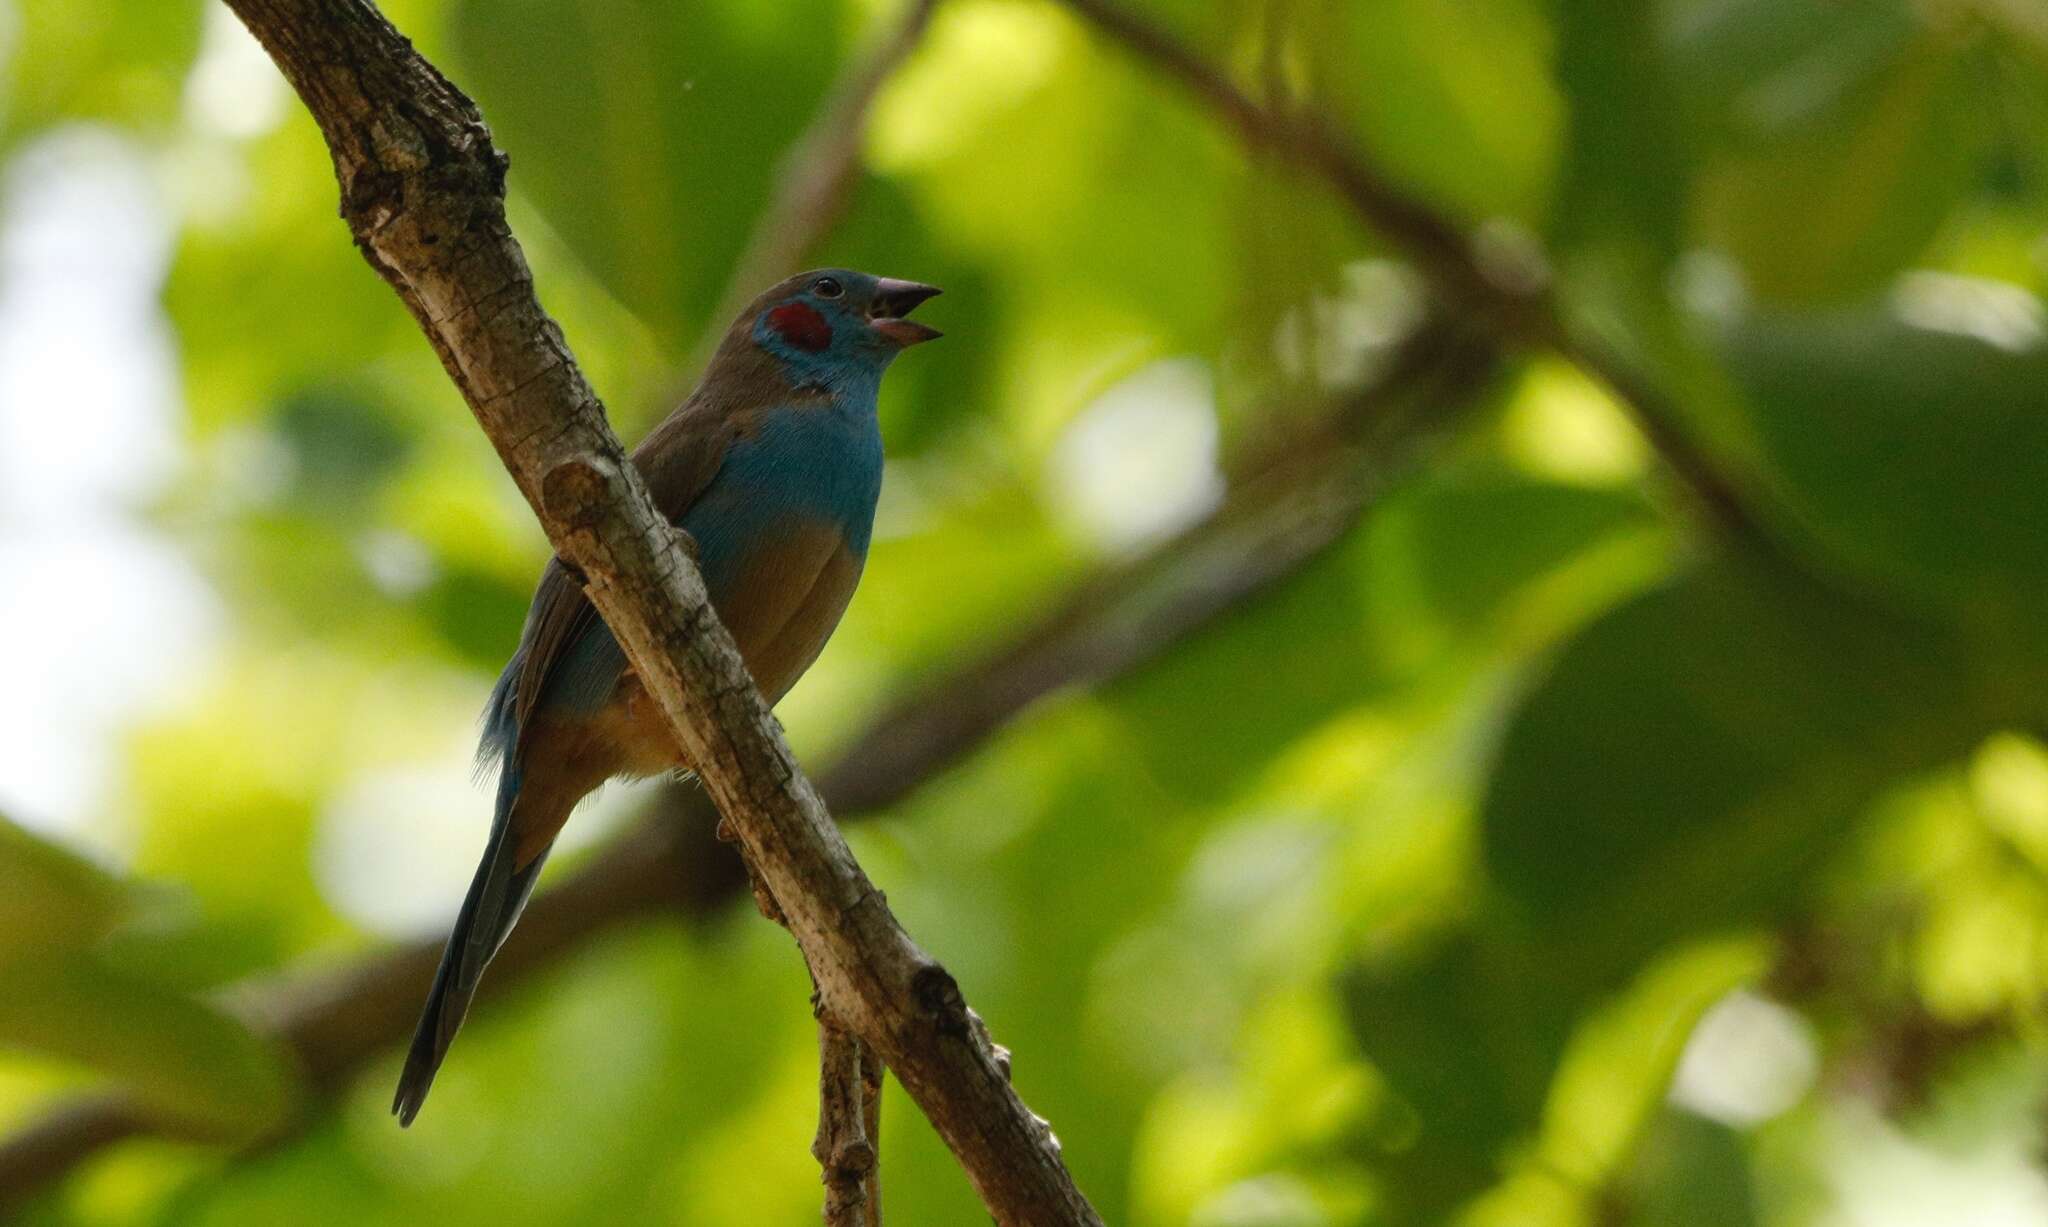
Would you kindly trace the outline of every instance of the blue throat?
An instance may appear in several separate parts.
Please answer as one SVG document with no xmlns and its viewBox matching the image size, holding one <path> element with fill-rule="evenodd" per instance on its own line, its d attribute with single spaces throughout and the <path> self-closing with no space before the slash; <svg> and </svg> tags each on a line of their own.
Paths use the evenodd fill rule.
<svg viewBox="0 0 2048 1227">
<path fill-rule="evenodd" d="M 764 412 L 753 434 L 734 443 L 712 485 L 680 523 L 696 541 L 707 585 L 715 597 L 735 579 L 747 545 L 769 538 L 777 524 L 795 520 L 821 521 L 837 527 L 855 557 L 866 558 L 883 471 L 883 453 L 873 393 L 848 395 L 843 392 L 827 403 L 785 406 Z"/>
<path fill-rule="evenodd" d="M 813 350 L 792 343 L 771 326 L 769 313 L 764 313 L 754 327 L 755 342 L 776 359 L 793 390 L 818 390 L 829 394 L 824 403 L 801 401 L 764 411 L 753 433 L 733 444 L 711 488 L 681 522 L 697 542 L 708 586 L 715 597 L 734 569 L 741 549 L 791 518 L 826 522 L 838 528 L 855 557 L 865 559 L 882 476 L 883 452 L 876 412 L 880 381 L 899 349 L 876 340 L 859 318 L 849 318 L 832 303 L 817 315 L 830 329 L 831 342 Z"/>
</svg>

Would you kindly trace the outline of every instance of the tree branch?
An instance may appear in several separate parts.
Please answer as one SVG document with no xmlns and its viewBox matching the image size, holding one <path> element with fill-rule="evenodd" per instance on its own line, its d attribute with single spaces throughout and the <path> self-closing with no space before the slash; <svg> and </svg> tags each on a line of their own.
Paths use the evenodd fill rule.
<svg viewBox="0 0 2048 1227">
<path fill-rule="evenodd" d="M 1046 695 L 1123 676 L 1305 566 L 1351 527 L 1393 479 L 1415 467 L 1431 441 L 1447 433 L 1498 364 L 1492 349 L 1443 325 L 1431 325 L 1405 342 L 1379 380 L 1311 418 L 1311 424 L 1232 462 L 1224 505 L 1139 559 L 1098 572 L 1010 643 L 946 673 L 886 708 L 818 776 L 819 790 L 842 820 L 894 805 Z M 607 927 L 665 911 L 705 917 L 721 912 L 747 889 L 743 862 L 723 851 L 713 833 L 716 817 L 701 791 L 681 784 L 658 793 L 652 811 L 535 899 L 482 986 L 487 999 L 506 994 Z M 291 975 L 235 994 L 290 1049 L 320 1095 L 336 1091 L 377 1055 L 405 1038 L 417 1011 L 419 985 L 431 976 L 442 942 L 416 941 L 338 971 Z M 91 1096 L 64 1103 L 0 1144 L 0 1206 L 25 1198 L 106 1145 L 156 1129 L 119 1096 Z"/>
<path fill-rule="evenodd" d="M 1312 111 L 1286 111 L 1262 105 L 1182 40 L 1114 0 L 1059 0 L 1067 9 L 1175 81 L 1218 115 L 1248 147 L 1275 157 L 1323 180 L 1360 220 L 1411 257 L 1448 301 L 1486 322 L 1507 340 L 1554 350 L 1606 385 L 1722 537 L 1763 557 L 1784 556 L 1776 534 L 1750 510 L 1759 504 L 1754 484 L 1733 477 L 1688 434 L 1681 410 L 1666 391 L 1606 343 L 1571 326 L 1558 308 L 1539 261 L 1484 259 L 1459 224 L 1405 192 L 1357 153 L 1354 144 L 1325 116 Z"/>
<path fill-rule="evenodd" d="M 701 577 L 626 457 L 557 328 L 533 294 L 531 275 L 503 214 L 504 165 L 475 107 L 364 0 L 228 0 L 298 91 L 326 137 L 341 188 L 342 213 L 365 256 L 412 311 L 560 554 L 586 576 L 586 591 L 789 924 L 831 1014 L 880 1054 L 952 1150 L 998 1223 L 1100 1224 L 1061 1160 L 1050 1130 L 1026 1108 L 968 1022 L 967 1005 L 951 976 L 908 937 L 860 868 L 798 765 L 708 601 Z"/>
</svg>

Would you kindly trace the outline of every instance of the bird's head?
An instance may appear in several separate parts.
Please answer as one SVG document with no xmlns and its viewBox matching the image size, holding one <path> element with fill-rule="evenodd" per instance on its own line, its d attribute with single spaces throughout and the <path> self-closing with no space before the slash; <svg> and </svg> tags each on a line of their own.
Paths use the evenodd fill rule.
<svg viewBox="0 0 2048 1227">
<path fill-rule="evenodd" d="M 939 331 L 905 317 L 919 304 L 941 292 L 937 287 L 843 269 L 821 269 L 791 277 L 759 296 L 736 323 L 728 342 L 750 345 L 771 357 L 792 385 L 834 389 L 872 384 L 902 349 L 939 337 Z"/>
</svg>

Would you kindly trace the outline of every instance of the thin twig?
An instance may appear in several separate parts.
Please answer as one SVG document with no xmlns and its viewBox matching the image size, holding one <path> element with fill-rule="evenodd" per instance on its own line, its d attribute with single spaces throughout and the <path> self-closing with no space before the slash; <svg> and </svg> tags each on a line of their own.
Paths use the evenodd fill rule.
<svg viewBox="0 0 2048 1227">
<path fill-rule="evenodd" d="M 827 1227 L 876 1227 L 879 1223 L 879 1169 L 877 1144 L 869 1131 L 869 1080 L 867 1070 L 873 1057 L 859 1037 L 841 1026 L 821 1003 L 816 1003 L 820 1058 L 820 1114 L 812 1151 L 820 1166 L 825 1192 L 823 1219 Z"/>
<path fill-rule="evenodd" d="M 866 1180 L 862 1227 L 882 1227 L 880 1109 L 885 1066 L 875 1053 L 864 1045 L 860 1049 L 861 1101 L 861 1117 L 863 1132 L 874 1156 Z M 997 1054 L 999 1065 L 1003 1060 L 1004 1050 L 991 1043 L 991 1048 Z"/>
</svg>

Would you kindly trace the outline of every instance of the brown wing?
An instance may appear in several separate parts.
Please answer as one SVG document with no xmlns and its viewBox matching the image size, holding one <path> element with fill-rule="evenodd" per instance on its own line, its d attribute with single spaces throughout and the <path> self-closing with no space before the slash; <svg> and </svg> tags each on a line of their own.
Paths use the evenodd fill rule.
<svg viewBox="0 0 2048 1227">
<path fill-rule="evenodd" d="M 737 432 L 734 417 L 722 406 L 699 394 L 653 430 L 634 451 L 631 459 L 648 483 L 658 509 L 673 523 L 679 521 L 714 478 Z M 556 557 L 546 565 L 531 606 L 522 641 L 522 667 L 514 695 L 515 726 L 523 729 L 565 650 L 585 633 L 598 616 L 579 579 Z"/>
</svg>

